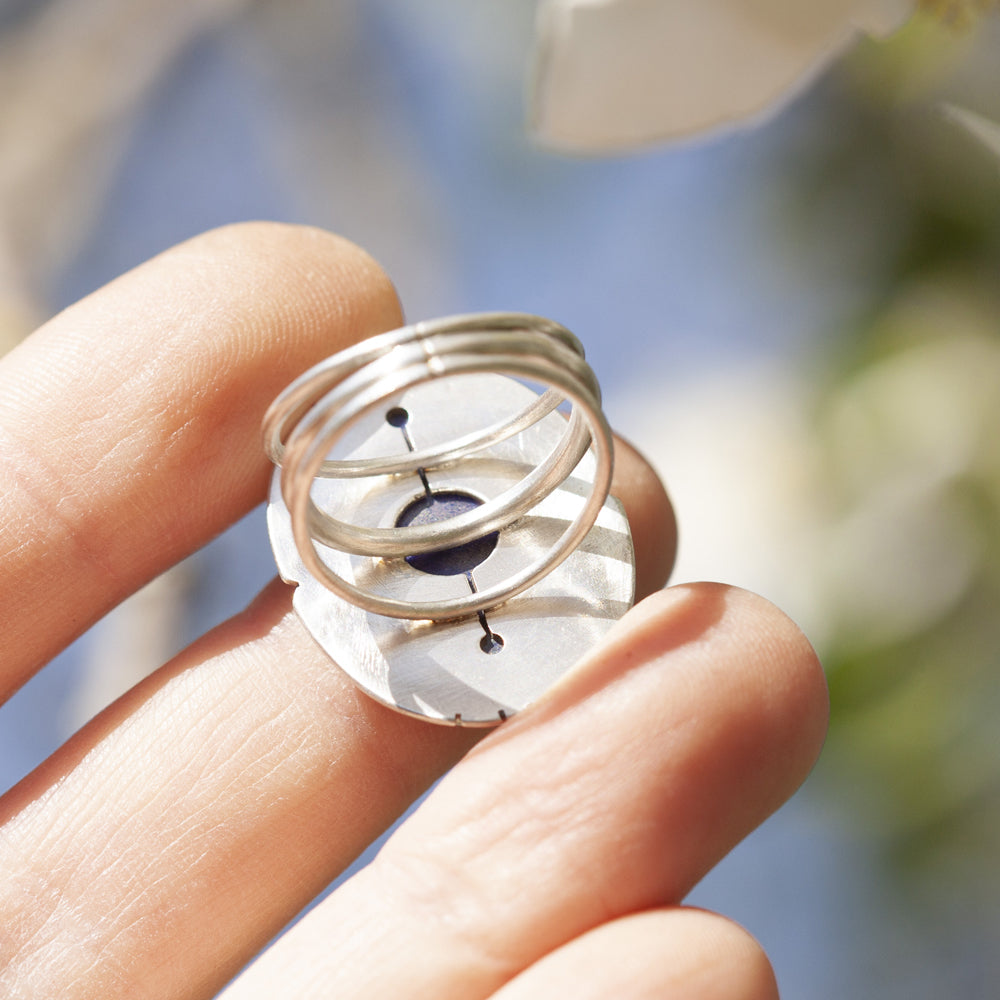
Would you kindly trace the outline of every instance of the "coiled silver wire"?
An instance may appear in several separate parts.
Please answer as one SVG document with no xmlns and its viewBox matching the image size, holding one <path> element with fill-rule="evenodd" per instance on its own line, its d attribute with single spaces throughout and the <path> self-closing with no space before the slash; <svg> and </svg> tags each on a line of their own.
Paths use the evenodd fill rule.
<svg viewBox="0 0 1000 1000">
<path fill-rule="evenodd" d="M 324 360 L 295 380 L 273 402 L 263 420 L 265 450 L 280 470 L 281 494 L 290 515 L 296 547 L 307 570 L 334 593 L 369 612 L 394 618 L 444 620 L 459 618 L 496 607 L 539 581 L 573 552 L 589 532 L 608 495 L 613 467 L 612 435 L 601 409 L 600 389 L 577 338 L 563 326 L 541 317 L 516 313 L 482 313 L 424 321 L 371 338 Z M 450 600 L 406 602 L 362 589 L 332 571 L 319 555 L 316 543 L 357 555 L 388 559 L 449 549 L 503 529 L 527 513 L 566 480 L 591 446 L 596 460 L 595 476 L 585 503 L 555 544 L 533 563 L 491 588 Z M 566 399 L 572 404 L 566 429 L 555 449 L 516 485 L 468 512 L 428 525 L 382 528 L 363 527 L 338 520 L 318 509 L 309 492 L 314 480 L 410 474 L 450 466 L 526 429 L 556 409 Z M 549 386 L 537 400 L 512 417 L 437 446 L 374 459 L 332 460 L 328 457 L 337 442 L 357 422 L 391 397 L 419 384 L 456 374 L 494 372 Z"/>
</svg>

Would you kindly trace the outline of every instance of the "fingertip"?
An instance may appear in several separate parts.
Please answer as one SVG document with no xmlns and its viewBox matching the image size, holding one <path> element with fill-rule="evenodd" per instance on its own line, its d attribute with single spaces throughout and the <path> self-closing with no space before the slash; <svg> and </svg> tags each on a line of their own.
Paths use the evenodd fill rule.
<svg viewBox="0 0 1000 1000">
<path fill-rule="evenodd" d="M 725 656 L 741 666 L 740 680 L 747 701 L 761 717 L 774 715 L 774 730 L 788 737 L 796 734 L 797 742 L 788 744 L 790 760 L 799 762 L 803 780 L 818 756 L 824 742 L 829 718 L 829 696 L 825 673 L 817 653 L 804 632 L 792 618 L 768 599 L 743 588 L 716 582 L 695 582 L 675 585 L 647 597 L 627 615 L 609 637 L 640 660 L 650 659 L 673 649 L 688 647 L 694 654 L 691 662 L 700 670 L 712 669 L 712 663 Z M 706 650 L 717 648 L 715 657 L 705 657 Z"/>
<path fill-rule="evenodd" d="M 241 223 L 199 235 L 141 265 L 56 316 L 4 358 L 0 371 L 0 421 L 12 445 L 5 453 L 5 516 L 0 532 L 0 548 L 11 563 L 8 587 L 0 586 L 0 607 L 15 630 L 6 637 L 13 652 L 0 669 L 0 694 L 14 689 L 40 664 L 136 588 L 213 537 L 264 498 L 271 468 L 260 441 L 260 420 L 274 396 L 310 365 L 350 344 L 399 325 L 400 307 L 390 280 L 370 256 L 347 241 L 318 229 L 273 223 Z"/>
<path fill-rule="evenodd" d="M 649 919 L 656 922 L 661 935 L 667 936 L 674 956 L 674 980 L 671 984 L 681 997 L 697 997 L 703 1000 L 778 1000 L 779 992 L 772 964 L 760 943 L 747 929 L 734 921 L 711 911 L 690 907 L 680 907 L 650 913 Z"/>
<path fill-rule="evenodd" d="M 699 584 L 700 589 L 725 591 L 728 617 L 732 635 L 742 635 L 747 645 L 747 662 L 755 665 L 756 669 L 747 680 L 758 689 L 757 703 L 762 714 L 773 716 L 775 726 L 781 726 L 786 749 L 785 753 L 791 772 L 785 782 L 798 784 L 805 780 L 818 758 L 825 740 L 829 718 L 829 696 L 826 678 L 819 656 L 804 632 L 791 617 L 766 598 L 744 589 L 718 584 Z"/>
<path fill-rule="evenodd" d="M 808 776 L 820 753 L 825 739 L 829 715 L 829 697 L 825 674 L 815 649 L 797 623 L 771 601 L 751 591 L 714 581 L 678 584 L 646 599 L 625 618 L 618 643 L 639 651 L 640 658 L 652 658 L 669 652 L 679 669 L 696 672 L 703 681 L 714 676 L 718 699 L 728 698 L 731 708 L 724 733 L 719 735 L 719 746 L 745 744 L 744 758 L 751 754 L 759 760 L 761 772 L 771 776 L 771 795 L 760 795 L 761 819 L 783 803 Z"/>
<path fill-rule="evenodd" d="M 771 964 L 759 943 L 743 927 L 717 914 L 691 907 L 672 907 L 638 912 L 610 921 L 563 945 L 520 973 L 495 994 L 495 1000 L 528 1000 L 535 997 L 571 996 L 580 1000 L 604 1000 L 609 997 L 629 996 L 630 1000 L 652 1000 L 664 997 L 687 1000 L 778 1000 L 778 989 Z"/>
<path fill-rule="evenodd" d="M 823 747 L 829 711 L 825 677 L 813 647 L 795 623 L 771 602 L 751 592 L 718 583 L 679 584 L 648 596 L 613 627 L 606 638 L 514 723 L 505 735 L 553 721 L 578 707 L 620 702 L 624 691 L 642 688 L 642 695 L 633 695 L 633 710 L 648 713 L 660 705 L 655 732 L 669 741 L 671 732 L 688 732 L 699 764 L 691 769 L 691 800 L 704 815 L 716 817 L 709 826 L 718 837 L 718 851 L 713 861 L 783 804 L 806 779 Z M 617 725 L 609 711 L 597 710 L 602 725 Z M 703 842 L 694 845 L 695 852 L 706 852 Z"/>
<path fill-rule="evenodd" d="M 646 459 L 630 442 L 619 436 L 616 441 L 614 478 L 612 484 L 612 494 L 620 500 L 625 508 L 635 544 L 636 560 L 636 601 L 641 600 L 665 585 L 673 568 L 676 556 L 678 535 L 676 518 L 671 501 L 657 473 Z"/>
<path fill-rule="evenodd" d="M 144 268 L 158 287 L 165 287 L 171 273 L 178 275 L 178 288 L 171 290 L 174 298 L 197 314 L 211 313 L 211 299 L 191 274 L 203 271 L 215 281 L 227 271 L 242 292 L 242 303 L 228 300 L 229 322 L 208 324 L 207 332 L 218 332 L 244 355 L 265 351 L 277 374 L 289 379 L 322 358 L 364 338 L 402 324 L 402 310 L 395 287 L 383 267 L 365 250 L 346 238 L 318 227 L 270 221 L 238 222 L 205 232 L 168 249 L 155 260 L 158 269 Z M 134 281 L 138 272 L 129 272 L 128 281 Z"/>
</svg>

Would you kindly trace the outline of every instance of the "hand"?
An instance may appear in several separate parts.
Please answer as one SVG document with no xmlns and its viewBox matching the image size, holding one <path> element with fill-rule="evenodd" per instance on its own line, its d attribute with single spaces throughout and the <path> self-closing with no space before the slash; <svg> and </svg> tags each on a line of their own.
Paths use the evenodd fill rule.
<svg viewBox="0 0 1000 1000">
<path fill-rule="evenodd" d="M 321 904 L 231 986 L 226 998 L 604 998 L 669 996 L 748 1000 L 776 995 L 768 963 L 751 938 L 721 918 L 679 905 L 697 879 L 796 789 L 818 753 L 825 726 L 825 687 L 810 646 L 787 619 L 759 598 L 715 585 L 679 586 L 645 599 L 554 691 L 475 745 L 481 733 L 435 726 L 393 713 L 364 696 L 321 654 L 290 610 L 290 588 L 276 581 L 245 612 L 208 634 L 102 713 L 3 799 L 0 819 L 0 995 L 20 1000 L 209 997 L 444 771 L 457 765 L 372 864 Z M 355 247 L 318 231 L 258 224 L 221 230 L 193 240 L 146 264 L 57 317 L 0 363 L 1 607 L 4 635 L 0 685 L 5 695 L 134 589 L 204 543 L 263 498 L 269 470 L 260 445 L 259 420 L 268 403 L 293 376 L 354 340 L 401 324 L 395 295 L 377 266 Z M 626 503 L 637 542 L 641 592 L 662 585 L 674 555 L 669 504 L 648 466 L 622 445 L 615 489 Z"/>
</svg>

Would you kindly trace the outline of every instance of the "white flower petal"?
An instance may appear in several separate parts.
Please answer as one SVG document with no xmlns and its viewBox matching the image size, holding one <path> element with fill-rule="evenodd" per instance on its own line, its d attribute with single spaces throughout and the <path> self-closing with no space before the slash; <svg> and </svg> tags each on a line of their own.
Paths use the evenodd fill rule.
<svg viewBox="0 0 1000 1000">
<path fill-rule="evenodd" d="M 544 143 L 567 149 L 596 152 L 632 147 L 753 119 L 789 96 L 861 30 L 880 35 L 895 29 L 913 12 L 912 0 L 816 0 L 794 3 L 784 0 L 545 0 L 539 9 L 537 61 L 531 111 L 533 129 Z"/>
</svg>

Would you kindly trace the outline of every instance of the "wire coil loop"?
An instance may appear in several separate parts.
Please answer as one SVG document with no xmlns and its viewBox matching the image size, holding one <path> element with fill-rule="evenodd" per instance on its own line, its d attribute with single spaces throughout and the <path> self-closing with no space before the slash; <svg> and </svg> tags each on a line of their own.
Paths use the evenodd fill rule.
<svg viewBox="0 0 1000 1000">
<path fill-rule="evenodd" d="M 613 464 L 612 436 L 601 408 L 599 387 L 578 339 L 563 326 L 541 317 L 515 313 L 483 313 L 425 321 L 377 336 L 322 361 L 291 383 L 270 406 L 263 423 L 265 450 L 280 470 L 281 495 L 289 511 L 296 547 L 307 570 L 332 592 L 371 613 L 408 620 L 460 618 L 498 606 L 541 580 L 577 548 L 595 522 L 609 491 Z M 594 453 L 597 469 L 584 504 L 558 540 L 539 559 L 490 588 L 455 599 L 417 602 L 403 601 L 360 588 L 333 571 L 320 556 L 317 544 L 360 556 L 391 559 L 458 547 L 513 524 L 565 482 L 590 447 Z M 567 399 L 572 406 L 559 444 L 518 483 L 474 509 L 433 524 L 386 528 L 365 527 L 338 520 L 318 508 L 309 492 L 315 479 L 348 479 L 409 474 L 452 466 L 524 431 L 557 409 Z M 329 454 L 349 429 L 388 399 L 425 382 L 469 373 L 497 373 L 548 386 L 545 392 L 513 416 L 435 446 L 377 458 L 332 460 Z"/>
</svg>

